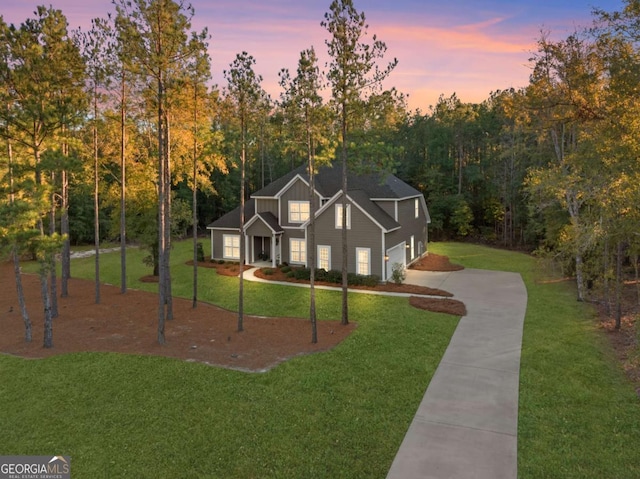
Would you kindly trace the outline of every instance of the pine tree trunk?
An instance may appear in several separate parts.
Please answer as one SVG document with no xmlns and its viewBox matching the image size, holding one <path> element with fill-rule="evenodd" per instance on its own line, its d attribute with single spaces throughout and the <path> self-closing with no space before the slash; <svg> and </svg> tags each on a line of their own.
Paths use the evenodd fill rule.
<svg viewBox="0 0 640 479">
<path fill-rule="evenodd" d="M 165 110 L 165 157 L 166 159 L 164 184 L 165 182 L 165 206 L 164 213 L 165 217 L 164 226 L 164 233 L 165 237 L 164 248 L 164 264 L 165 272 L 164 276 L 165 286 L 165 290 L 166 320 L 173 320 L 172 285 L 170 267 L 171 245 L 171 232 L 172 228 L 171 223 L 171 161 L 170 134 L 170 126 L 167 112 Z"/>
<path fill-rule="evenodd" d="M 48 274 L 48 263 L 50 264 L 49 259 L 45 258 L 40 266 L 40 273 L 39 273 L 41 288 L 41 292 L 44 308 L 44 339 L 43 348 L 52 348 L 53 346 L 52 316 L 48 282 L 47 278 Z"/>
<path fill-rule="evenodd" d="M 347 117 L 346 106 L 343 102 L 342 109 L 342 145 L 341 149 L 342 163 L 342 226 L 341 234 L 342 248 L 342 305 L 341 324 L 346 326 L 349 322 L 348 317 L 348 252 L 347 229 L 347 199 L 348 183 L 347 176 L 348 172 L 347 161 Z"/>
<path fill-rule="evenodd" d="M 603 282 L 605 310 L 607 316 L 611 316 L 610 297 L 609 274 L 609 241 L 608 237 L 605 237 L 604 246 L 604 250 L 603 267 L 604 271 L 603 278 Z"/>
<path fill-rule="evenodd" d="M 310 279 L 310 318 L 312 330 L 312 336 L 311 341 L 314 345 L 318 342 L 317 329 L 316 304 L 315 283 L 316 256 L 315 245 L 315 167 L 314 154 L 311 136 L 311 127 L 309 124 L 308 111 L 307 113 L 307 138 L 308 160 L 310 215 L 310 220 L 308 229 L 309 233 L 309 244 L 307 250 L 309 259 Z"/>
<path fill-rule="evenodd" d="M 21 272 L 17 245 L 13 244 L 12 253 L 18 300 L 22 317 L 25 327 L 25 342 L 32 342 L 32 325 L 28 313 L 25 300 L 23 287 L 21 279 Z"/>
<path fill-rule="evenodd" d="M 196 309 L 197 305 L 198 277 L 198 249 L 197 234 L 198 228 L 197 205 L 197 152 L 198 148 L 197 135 L 197 124 L 198 118 L 197 99 L 197 85 L 194 80 L 194 115 L 193 119 L 194 123 L 193 136 L 193 180 L 192 203 L 192 207 L 193 249 L 193 291 L 192 308 Z"/>
<path fill-rule="evenodd" d="M 61 268 L 62 275 L 61 282 L 61 297 L 67 297 L 69 293 L 68 290 L 68 281 L 71 276 L 70 262 L 70 240 L 69 236 L 70 232 L 69 225 L 69 174 L 67 170 L 62 170 L 62 200 L 61 223 L 61 232 L 64 238 L 63 241 Z M 68 147 L 65 142 L 64 148 L 65 156 L 68 156 Z"/>
<path fill-rule="evenodd" d="M 50 313 L 52 318 L 58 318 L 57 291 L 57 276 L 56 259 L 55 254 L 51 254 L 48 260 L 50 262 L 49 267 L 49 272 L 50 278 L 49 282 L 50 294 Z M 56 231 L 56 212 L 54 195 L 52 193 L 52 208 L 50 214 L 50 235 L 54 235 Z"/>
<path fill-rule="evenodd" d="M 240 224 L 239 231 L 240 237 L 239 246 L 240 250 L 239 259 L 239 301 L 238 312 L 237 331 L 241 333 L 244 329 L 243 325 L 244 313 L 244 268 L 245 256 L 244 251 L 245 247 L 244 234 L 244 224 L 245 218 L 244 214 L 245 202 L 245 173 L 246 149 L 245 144 L 246 138 L 244 113 L 243 111 L 241 121 L 242 138 L 241 141 L 241 168 L 240 201 Z"/>
<path fill-rule="evenodd" d="M 165 163 L 164 146 L 163 123 L 164 116 L 163 111 L 163 89 L 162 78 L 158 78 L 158 145 L 158 279 L 158 333 L 157 338 L 159 344 L 165 344 L 165 316 L 166 294 L 165 269 L 164 264 L 165 256 L 165 208 L 166 204 L 165 199 Z"/>
<path fill-rule="evenodd" d="M 121 150 L 120 155 L 121 177 L 120 206 L 120 252 L 121 274 L 121 293 L 124 294 L 127 290 L 126 267 L 126 177 L 126 132 L 125 123 L 126 119 L 125 100 L 126 89 L 125 88 L 125 71 L 123 66 L 122 73 L 121 96 L 121 132 Z"/>
<path fill-rule="evenodd" d="M 94 198 L 94 249 L 95 253 L 94 257 L 95 273 L 95 303 L 99 304 L 101 300 L 100 293 L 100 253 L 99 200 L 99 166 L 98 145 L 97 122 L 97 84 L 94 93 L 94 109 L 93 134 L 94 176 L 94 190 L 93 194 Z"/>
<path fill-rule="evenodd" d="M 617 247 L 616 262 L 616 304 L 615 325 L 615 329 L 618 330 L 621 328 L 622 306 L 622 265 L 623 245 L 621 241 L 618 241 Z"/>
</svg>

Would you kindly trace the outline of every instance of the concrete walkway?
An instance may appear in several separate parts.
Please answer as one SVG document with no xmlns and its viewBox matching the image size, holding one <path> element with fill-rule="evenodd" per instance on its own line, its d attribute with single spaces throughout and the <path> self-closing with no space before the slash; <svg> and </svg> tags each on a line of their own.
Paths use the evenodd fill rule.
<svg viewBox="0 0 640 479">
<path fill-rule="evenodd" d="M 406 282 L 443 289 L 454 294 L 454 298 L 466 303 L 468 314 L 462 318 L 438 367 L 388 473 L 387 479 L 465 479 L 517 479 L 517 434 L 519 374 L 522 334 L 528 294 L 520 274 L 467 269 L 458 272 L 437 273 L 408 270 Z"/>
</svg>

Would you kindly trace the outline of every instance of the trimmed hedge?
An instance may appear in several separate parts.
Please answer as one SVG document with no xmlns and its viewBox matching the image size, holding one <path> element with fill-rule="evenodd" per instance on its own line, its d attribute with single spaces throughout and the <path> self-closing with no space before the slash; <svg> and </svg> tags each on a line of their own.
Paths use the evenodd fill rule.
<svg viewBox="0 0 640 479">
<path fill-rule="evenodd" d="M 347 280 L 348 284 L 352 286 L 367 286 L 374 287 L 380 283 L 380 277 L 376 275 L 358 275 L 354 273 L 348 273 Z M 318 281 L 322 281 L 337 284 L 342 284 L 342 273 L 338 270 L 333 270 L 327 271 L 323 269 L 316 269 L 314 278 Z M 310 268 L 291 268 L 287 267 L 287 277 L 293 277 L 298 280 L 310 280 Z M 284 267 L 281 271 L 285 272 Z"/>
</svg>

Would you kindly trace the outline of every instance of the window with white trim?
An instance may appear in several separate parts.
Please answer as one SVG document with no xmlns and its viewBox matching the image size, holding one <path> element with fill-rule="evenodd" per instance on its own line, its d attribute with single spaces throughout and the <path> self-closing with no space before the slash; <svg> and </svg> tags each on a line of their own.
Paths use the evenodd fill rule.
<svg viewBox="0 0 640 479">
<path fill-rule="evenodd" d="M 317 268 L 322 269 L 329 271 L 331 268 L 331 246 L 319 245 L 317 253 Z"/>
<path fill-rule="evenodd" d="M 370 275 L 371 268 L 370 267 L 370 248 L 356 248 L 356 273 L 360 275 Z"/>
<path fill-rule="evenodd" d="M 342 229 L 342 223 L 343 219 L 342 217 L 343 205 L 341 204 L 335 204 L 335 225 L 336 229 Z M 351 209 L 349 203 L 346 207 L 346 219 L 347 229 L 351 229 L 351 215 L 350 213 Z"/>
<path fill-rule="evenodd" d="M 309 219 L 310 209 L 309 201 L 288 201 L 288 210 L 289 222 L 294 223 L 303 223 Z"/>
<path fill-rule="evenodd" d="M 228 259 L 240 260 L 240 235 L 223 235 L 223 258 Z"/>
<path fill-rule="evenodd" d="M 290 238 L 290 262 L 295 263 L 304 264 L 306 259 L 306 241 L 303 239 L 298 239 Z"/>
<path fill-rule="evenodd" d="M 419 200 L 417 197 L 414 201 L 414 210 L 415 218 L 417 218 L 419 217 L 420 209 L 419 204 Z"/>
</svg>

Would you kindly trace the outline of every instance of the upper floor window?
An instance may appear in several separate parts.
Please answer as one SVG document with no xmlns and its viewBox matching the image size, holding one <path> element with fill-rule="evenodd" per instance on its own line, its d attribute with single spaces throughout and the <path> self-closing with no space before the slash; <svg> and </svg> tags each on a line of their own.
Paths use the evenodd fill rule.
<svg viewBox="0 0 640 479">
<path fill-rule="evenodd" d="M 335 225 L 336 229 L 342 229 L 343 219 L 343 204 L 335 204 Z M 347 229 L 351 229 L 351 220 L 350 209 L 351 211 L 350 205 L 346 205 L 346 221 Z"/>
<path fill-rule="evenodd" d="M 414 201 L 414 210 L 415 218 L 418 218 L 419 216 L 420 209 L 419 206 L 419 200 L 417 197 Z"/>
<path fill-rule="evenodd" d="M 288 201 L 289 211 L 289 223 L 303 223 L 309 219 L 309 214 L 310 210 L 309 201 Z"/>
</svg>

